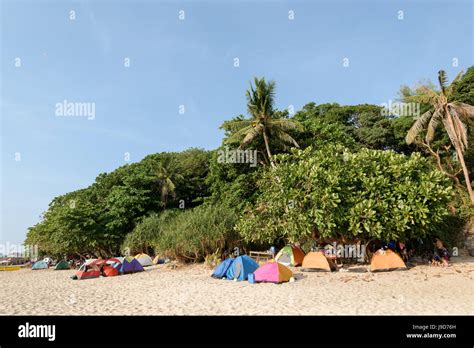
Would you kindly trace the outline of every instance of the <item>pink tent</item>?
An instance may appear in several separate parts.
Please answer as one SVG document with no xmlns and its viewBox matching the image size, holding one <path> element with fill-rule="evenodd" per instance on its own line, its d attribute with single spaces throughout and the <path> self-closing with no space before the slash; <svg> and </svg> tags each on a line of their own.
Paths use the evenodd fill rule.
<svg viewBox="0 0 474 348">
<path fill-rule="evenodd" d="M 289 281 L 293 274 L 290 269 L 283 265 L 277 262 L 270 262 L 260 267 L 254 272 L 254 276 L 255 282 L 266 282 L 279 283 Z"/>
</svg>

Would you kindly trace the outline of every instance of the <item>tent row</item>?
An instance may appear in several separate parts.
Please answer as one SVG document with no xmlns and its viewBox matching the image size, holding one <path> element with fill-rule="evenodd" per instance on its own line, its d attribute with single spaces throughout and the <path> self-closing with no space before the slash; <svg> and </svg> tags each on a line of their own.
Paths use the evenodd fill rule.
<svg viewBox="0 0 474 348">
<path fill-rule="evenodd" d="M 322 252 L 310 252 L 306 255 L 298 246 L 288 245 L 283 248 L 275 257 L 275 261 L 276 261 L 286 266 L 301 266 L 303 271 L 335 271 L 337 268 L 333 260 L 329 258 Z M 389 249 L 385 250 L 380 248 L 372 257 L 370 267 L 370 271 L 374 272 L 381 271 L 389 271 L 407 268 L 401 257 L 396 253 Z"/>
<path fill-rule="evenodd" d="M 87 279 L 100 277 L 101 275 L 107 277 L 117 276 L 121 274 L 129 274 L 144 271 L 143 265 L 140 263 L 138 258 L 129 256 L 124 258 L 120 257 L 111 258 L 107 260 L 99 259 L 91 259 L 86 261 L 79 269 L 76 273 L 73 279 Z"/>
<path fill-rule="evenodd" d="M 236 258 L 229 258 L 221 262 L 214 270 L 212 274 L 214 278 L 234 280 L 238 281 L 247 280 L 252 283 L 265 282 L 278 283 L 291 281 L 294 273 L 286 266 L 301 266 L 301 271 L 318 271 L 329 272 L 337 270 L 337 266 L 332 259 L 327 257 L 323 252 L 309 252 L 306 256 L 301 249 L 295 246 L 286 246 L 277 254 L 273 260 L 261 266 L 255 261 L 247 255 L 243 255 Z M 406 269 L 406 265 L 398 254 L 390 250 L 379 250 L 373 255 L 370 267 L 370 271 L 374 272 L 379 271 L 389 271 L 399 269 Z"/>
<path fill-rule="evenodd" d="M 107 260 L 99 259 L 89 259 L 84 262 L 76 273 L 73 279 L 83 279 L 96 278 L 102 276 L 110 277 L 111 276 L 116 276 L 120 274 L 126 274 L 144 271 L 143 267 L 150 266 L 153 264 L 157 264 L 164 263 L 164 259 L 157 257 L 153 260 L 146 254 L 142 253 L 137 255 L 134 257 L 115 257 Z M 49 263 L 46 259 L 35 262 L 32 267 L 33 270 L 49 269 Z M 56 264 L 54 270 L 70 270 L 71 266 L 67 261 L 63 260 Z"/>
<path fill-rule="evenodd" d="M 243 255 L 233 259 L 232 257 L 225 260 L 215 268 L 212 274 L 213 278 L 225 279 L 239 281 L 248 280 L 253 283 L 256 282 L 266 282 L 279 283 L 288 281 L 292 278 L 293 274 L 291 270 L 282 264 L 275 261 L 273 261 L 261 266 L 247 255 Z"/>
</svg>

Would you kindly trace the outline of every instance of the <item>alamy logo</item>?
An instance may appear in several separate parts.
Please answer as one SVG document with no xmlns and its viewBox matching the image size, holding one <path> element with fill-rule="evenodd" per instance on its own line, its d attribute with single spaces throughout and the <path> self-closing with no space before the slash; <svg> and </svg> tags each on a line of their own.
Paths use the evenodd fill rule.
<svg viewBox="0 0 474 348">
<path fill-rule="evenodd" d="M 86 117 L 90 120 L 95 120 L 95 103 L 85 102 L 80 103 L 76 102 L 68 102 L 66 99 L 62 102 L 55 104 L 55 115 L 61 117 L 71 116 L 74 117 Z"/>
<path fill-rule="evenodd" d="M 420 117 L 420 104 L 413 102 L 392 102 L 392 100 L 389 100 L 388 103 L 381 103 L 382 108 L 381 112 L 382 116 L 398 116 L 396 117 L 405 116 L 409 116 Z"/>
<path fill-rule="evenodd" d="M 257 167 L 257 150 L 249 150 L 233 149 L 235 150 L 229 149 L 226 145 L 225 150 L 219 150 L 217 159 L 218 163 L 233 163 L 231 164 L 239 163 L 246 163 L 250 164 L 250 167 Z"/>
<path fill-rule="evenodd" d="M 18 333 L 18 337 L 23 338 L 48 338 L 48 341 L 55 341 L 55 325 L 38 325 L 30 324 L 26 321 L 25 325 L 20 325 L 18 328 L 19 332 Z"/>
</svg>

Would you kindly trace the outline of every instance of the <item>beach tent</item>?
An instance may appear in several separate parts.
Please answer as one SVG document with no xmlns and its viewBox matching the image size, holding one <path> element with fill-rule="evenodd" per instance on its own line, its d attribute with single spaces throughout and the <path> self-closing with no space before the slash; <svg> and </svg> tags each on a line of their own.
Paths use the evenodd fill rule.
<svg viewBox="0 0 474 348">
<path fill-rule="evenodd" d="M 80 270 L 76 272 L 77 279 L 87 279 L 96 278 L 100 277 L 100 271 L 97 269 L 89 269 L 91 270 L 86 270 L 82 271 Z"/>
<path fill-rule="evenodd" d="M 119 271 L 118 269 L 113 267 L 114 266 L 104 266 L 103 271 L 103 272 L 106 277 L 110 277 L 119 275 Z"/>
<path fill-rule="evenodd" d="M 263 265 L 257 269 L 254 273 L 254 278 L 255 282 L 266 282 L 277 283 L 286 282 L 290 280 L 293 275 L 292 271 L 285 266 L 275 261 L 273 261 Z"/>
<path fill-rule="evenodd" d="M 337 268 L 333 261 L 327 258 L 324 253 L 320 252 L 309 252 L 304 258 L 302 264 L 302 270 L 305 271 L 335 271 Z"/>
<path fill-rule="evenodd" d="M 399 269 L 405 269 L 407 268 L 400 256 L 391 250 L 386 250 L 380 249 L 373 255 L 370 266 L 370 271 L 374 272 L 379 271 L 389 271 Z"/>
<path fill-rule="evenodd" d="M 236 279 L 240 281 L 248 279 L 248 274 L 254 272 L 259 267 L 258 263 L 253 260 L 253 259 L 246 255 L 242 255 L 234 259 L 232 263 L 228 268 L 226 274 L 226 278 L 231 280 Z"/>
<path fill-rule="evenodd" d="M 85 262 L 79 269 L 76 273 L 77 279 L 84 279 L 97 278 L 101 275 L 100 271 L 97 267 L 93 266 L 93 268 L 89 268 L 89 267 Z"/>
<path fill-rule="evenodd" d="M 97 259 L 96 259 L 89 263 L 88 266 L 95 266 L 100 267 L 106 265 L 107 261 L 101 258 Z"/>
<path fill-rule="evenodd" d="M 57 263 L 54 269 L 55 270 L 69 270 L 70 268 L 70 266 L 68 262 L 64 260 L 61 260 L 61 261 Z"/>
<path fill-rule="evenodd" d="M 145 267 L 146 266 L 150 266 L 153 264 L 152 260 L 150 256 L 144 253 L 140 253 L 142 254 L 137 254 L 135 257 L 141 265 Z"/>
<path fill-rule="evenodd" d="M 120 272 L 125 274 L 128 273 L 132 273 L 137 272 L 144 271 L 143 267 L 138 260 L 132 257 L 129 256 L 125 258 L 120 268 Z"/>
<path fill-rule="evenodd" d="M 234 260 L 233 258 L 228 258 L 220 263 L 214 270 L 212 274 L 212 277 L 217 278 L 221 278 L 225 277 L 227 272 L 229 268 L 232 264 Z"/>
<path fill-rule="evenodd" d="M 89 265 L 93 262 L 97 260 L 96 258 L 92 258 L 90 259 L 86 259 L 84 263 L 85 265 Z"/>
<path fill-rule="evenodd" d="M 114 258 L 109 258 L 106 262 L 107 265 L 122 264 L 124 259 L 123 257 L 112 257 Z"/>
<path fill-rule="evenodd" d="M 48 263 L 43 260 L 39 261 L 38 261 L 33 264 L 32 269 L 33 270 L 47 269 L 48 267 Z"/>
<path fill-rule="evenodd" d="M 275 261 L 276 261 L 286 266 L 296 266 L 301 265 L 302 262 L 305 255 L 304 253 L 299 247 L 291 245 L 287 245 L 279 251 L 275 257 Z"/>
</svg>

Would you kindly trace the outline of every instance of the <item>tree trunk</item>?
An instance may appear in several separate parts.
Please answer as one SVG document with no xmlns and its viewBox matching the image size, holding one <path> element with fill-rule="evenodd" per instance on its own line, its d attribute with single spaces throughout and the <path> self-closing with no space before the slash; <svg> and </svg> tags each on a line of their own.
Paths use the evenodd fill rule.
<svg viewBox="0 0 474 348">
<path fill-rule="evenodd" d="M 270 150 L 268 137 L 264 128 L 263 131 L 263 136 L 266 149 L 269 160 L 272 167 L 273 168 L 275 168 L 275 165 L 273 161 L 271 152 Z"/>
<path fill-rule="evenodd" d="M 472 190 L 471 182 L 469 177 L 469 173 L 465 163 L 462 149 L 459 142 L 459 139 L 456 139 L 453 144 L 455 148 L 457 155 L 459 161 L 462 167 L 465 179 L 468 192 L 471 200 L 471 204 L 474 204 L 474 194 Z M 458 137 L 458 133 L 455 128 L 454 123 L 447 107 L 448 106 L 445 106 L 445 110 L 447 117 L 449 126 L 451 127 L 456 137 Z"/>
</svg>

